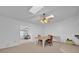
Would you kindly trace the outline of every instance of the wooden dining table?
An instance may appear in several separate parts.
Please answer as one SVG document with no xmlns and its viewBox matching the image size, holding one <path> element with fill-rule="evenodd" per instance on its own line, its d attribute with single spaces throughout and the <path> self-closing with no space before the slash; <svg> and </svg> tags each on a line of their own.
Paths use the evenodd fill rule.
<svg viewBox="0 0 79 59">
<path fill-rule="evenodd" d="M 51 37 L 48 36 L 43 36 L 39 37 L 34 37 L 38 40 L 36 41 L 41 40 L 42 40 L 43 45 L 42 43 L 43 49 L 45 46 L 45 41 Z"/>
</svg>

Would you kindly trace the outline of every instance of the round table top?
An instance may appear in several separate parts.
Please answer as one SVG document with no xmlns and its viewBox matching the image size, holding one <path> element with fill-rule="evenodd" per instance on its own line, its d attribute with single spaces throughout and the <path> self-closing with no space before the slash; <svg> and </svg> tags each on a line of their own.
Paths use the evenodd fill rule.
<svg viewBox="0 0 79 59">
<path fill-rule="evenodd" d="M 50 38 L 49 36 L 42 36 L 38 37 L 34 37 L 39 40 L 39 39 L 42 40 L 46 40 Z"/>
</svg>

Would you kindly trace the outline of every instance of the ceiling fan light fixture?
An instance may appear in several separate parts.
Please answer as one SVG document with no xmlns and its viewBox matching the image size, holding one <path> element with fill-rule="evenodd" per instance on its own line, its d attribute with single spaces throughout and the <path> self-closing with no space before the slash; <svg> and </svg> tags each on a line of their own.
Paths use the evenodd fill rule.
<svg viewBox="0 0 79 59">
<path fill-rule="evenodd" d="M 47 23 L 48 23 L 48 19 L 44 19 L 40 21 L 40 22 L 44 24 Z"/>
<path fill-rule="evenodd" d="M 40 23 L 47 24 L 48 23 L 50 19 L 54 18 L 54 15 L 46 16 L 44 12 L 43 14 L 43 19 L 39 20 L 42 22 Z"/>
<path fill-rule="evenodd" d="M 48 22 L 47 18 L 45 21 L 44 19 L 44 23 L 48 23 Z"/>
<path fill-rule="evenodd" d="M 43 20 L 39 21 L 44 24 L 44 21 Z"/>
</svg>

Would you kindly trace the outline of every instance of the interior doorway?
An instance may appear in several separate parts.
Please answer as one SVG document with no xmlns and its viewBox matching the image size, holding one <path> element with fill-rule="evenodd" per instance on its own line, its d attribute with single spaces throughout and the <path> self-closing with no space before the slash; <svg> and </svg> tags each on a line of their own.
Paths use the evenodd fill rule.
<svg viewBox="0 0 79 59">
<path fill-rule="evenodd" d="M 21 24 L 20 29 L 20 39 L 25 40 L 29 40 L 31 38 L 29 33 L 29 29 L 28 26 L 22 26 Z"/>
</svg>

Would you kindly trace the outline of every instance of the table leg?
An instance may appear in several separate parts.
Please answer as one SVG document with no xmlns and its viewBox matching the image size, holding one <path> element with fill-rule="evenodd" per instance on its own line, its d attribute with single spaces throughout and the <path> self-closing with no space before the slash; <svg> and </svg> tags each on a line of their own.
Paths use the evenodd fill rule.
<svg viewBox="0 0 79 59">
<path fill-rule="evenodd" d="M 43 41 L 43 49 L 45 46 L 45 41 Z"/>
</svg>

